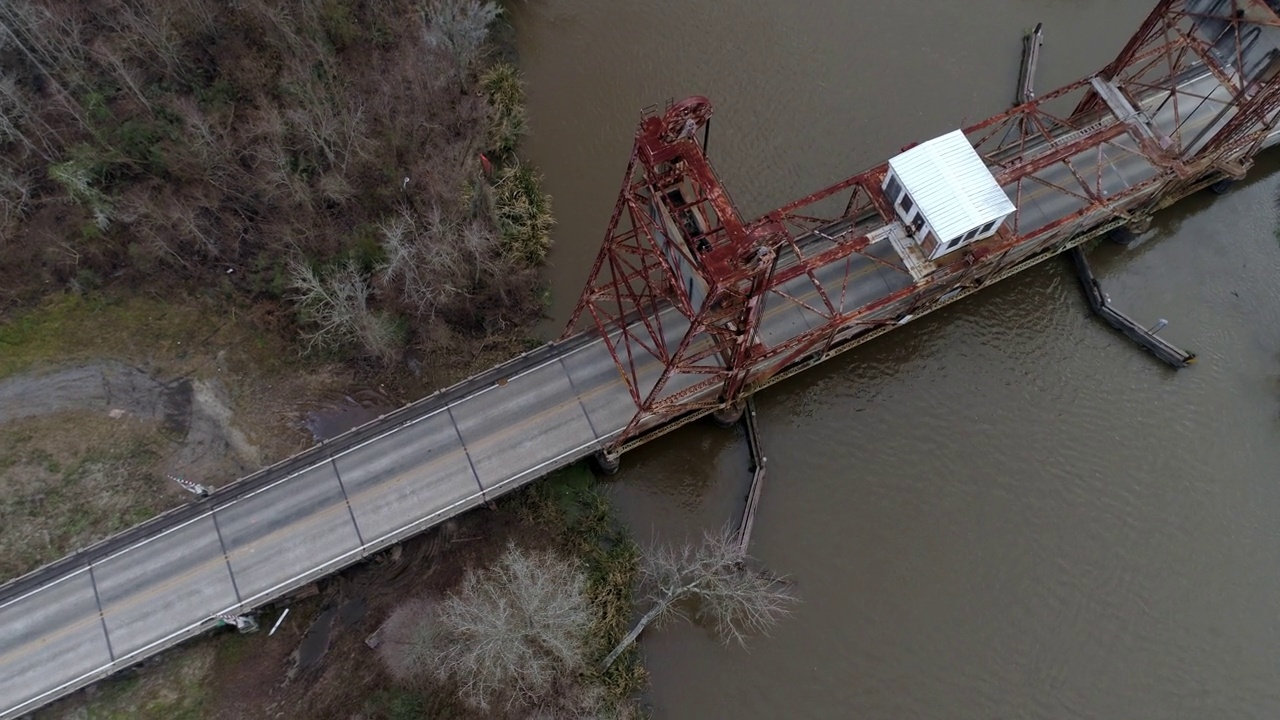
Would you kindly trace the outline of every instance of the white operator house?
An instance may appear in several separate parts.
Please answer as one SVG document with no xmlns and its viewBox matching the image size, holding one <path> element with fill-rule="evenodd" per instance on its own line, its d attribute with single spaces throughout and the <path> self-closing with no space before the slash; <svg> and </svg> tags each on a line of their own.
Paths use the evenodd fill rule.
<svg viewBox="0 0 1280 720">
<path fill-rule="evenodd" d="M 1015 212 L 1015 208 L 990 171 L 961 131 L 957 130 L 918 145 L 892 158 L 882 188 L 904 225 L 908 228 L 927 259 L 933 261 L 960 248 L 994 235 L 1007 217 Z"/>
</svg>

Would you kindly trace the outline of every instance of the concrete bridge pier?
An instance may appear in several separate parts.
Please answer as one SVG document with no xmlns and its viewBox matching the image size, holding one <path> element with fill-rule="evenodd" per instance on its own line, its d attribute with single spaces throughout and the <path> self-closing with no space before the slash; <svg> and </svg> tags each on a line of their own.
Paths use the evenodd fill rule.
<svg viewBox="0 0 1280 720">
<path fill-rule="evenodd" d="M 712 420 L 719 426 L 725 428 L 733 427 L 740 423 L 742 419 L 747 406 L 745 401 L 739 401 L 737 402 L 717 409 L 711 416 Z"/>
<path fill-rule="evenodd" d="M 1140 236 L 1150 230 L 1152 223 L 1152 218 L 1149 214 L 1135 217 L 1126 224 L 1116 228 L 1107 233 L 1107 238 L 1117 244 L 1126 247 L 1136 242 Z"/>
<path fill-rule="evenodd" d="M 620 468 L 620 453 L 616 451 L 600 450 L 593 454 L 590 459 L 590 465 L 599 475 L 611 476 L 617 473 Z"/>
</svg>

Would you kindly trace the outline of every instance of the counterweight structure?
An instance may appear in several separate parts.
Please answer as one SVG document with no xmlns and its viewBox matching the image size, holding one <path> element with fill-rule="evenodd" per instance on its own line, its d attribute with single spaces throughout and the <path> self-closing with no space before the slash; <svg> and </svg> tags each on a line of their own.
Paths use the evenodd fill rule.
<svg viewBox="0 0 1280 720">
<path fill-rule="evenodd" d="M 677 418 L 738 406 L 744 397 L 807 359 L 817 360 L 874 330 L 901 324 L 1040 257 L 1054 254 L 1121 225 L 1141 230 L 1154 211 L 1206 186 L 1243 178 L 1255 153 L 1272 139 L 1280 103 L 1280 3 L 1257 0 L 1162 0 L 1118 56 L 1105 70 L 964 129 L 963 134 L 1015 208 L 994 234 L 939 256 L 936 241 L 919 235 L 911 193 L 885 193 L 887 163 L 858 174 L 746 222 L 715 174 L 700 140 L 713 113 L 706 98 L 694 97 L 642 118 L 621 192 L 603 243 L 564 336 L 594 329 L 605 341 L 635 405 L 635 416 L 605 451 L 614 453 Z"/>
</svg>

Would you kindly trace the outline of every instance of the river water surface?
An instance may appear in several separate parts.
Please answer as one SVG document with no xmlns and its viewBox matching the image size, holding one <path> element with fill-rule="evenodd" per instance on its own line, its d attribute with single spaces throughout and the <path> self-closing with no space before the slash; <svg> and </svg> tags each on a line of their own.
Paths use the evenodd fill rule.
<svg viewBox="0 0 1280 720">
<path fill-rule="evenodd" d="M 1094 250 L 1095 270 L 1117 305 L 1144 322 L 1167 317 L 1166 339 L 1199 353 L 1198 366 L 1171 372 L 1089 316 L 1066 262 L 1051 261 L 768 390 L 757 401 L 770 469 L 751 549 L 769 568 L 793 576 L 804 599 L 793 617 L 747 649 L 722 647 L 703 630 L 679 625 L 646 634 L 642 644 L 653 679 L 648 699 L 659 718 L 1280 718 L 1280 245 L 1276 238 L 1280 153 L 1263 156 L 1247 181 L 1222 197 L 1196 196 L 1163 213 L 1139 246 Z M 1152 0 L 899 0 L 683 0 L 539 0 L 512 8 L 529 92 L 532 131 L 526 151 L 545 174 L 559 221 L 550 277 L 556 294 L 549 334 L 567 319 L 612 211 L 640 108 L 693 93 L 710 96 L 717 110 L 709 144 L 713 161 L 744 214 L 749 217 L 881 161 L 909 142 L 924 140 L 1005 109 L 1015 88 L 1021 31 L 1044 21 L 1047 35 L 1037 87 L 1044 92 L 1108 63 L 1150 8 Z M 676 540 L 737 517 L 746 487 L 745 446 L 735 432 L 697 425 L 626 456 L 612 493 L 641 538 Z"/>
</svg>

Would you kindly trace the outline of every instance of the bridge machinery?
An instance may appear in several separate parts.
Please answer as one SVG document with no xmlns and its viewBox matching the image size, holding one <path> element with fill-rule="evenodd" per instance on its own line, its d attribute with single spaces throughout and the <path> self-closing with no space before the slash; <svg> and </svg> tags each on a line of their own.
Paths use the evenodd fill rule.
<svg viewBox="0 0 1280 720">
<path fill-rule="evenodd" d="M 713 110 L 705 98 L 693 97 L 642 117 L 614 214 L 564 337 L 586 329 L 603 337 L 636 409 L 632 420 L 604 449 L 601 461 L 612 466 L 618 453 L 686 420 L 717 411 L 731 419 L 748 393 L 1068 248 L 1116 228 L 1144 229 L 1154 211 L 1209 185 L 1219 190 L 1245 175 L 1257 150 L 1274 142 L 1280 97 L 1280 3 L 1260 0 L 1162 0 L 1116 58 L 1099 73 L 1017 106 L 958 132 L 1011 204 L 994 229 L 977 225 L 945 245 L 929 231 L 941 216 L 983 210 L 975 185 L 988 182 L 947 148 L 908 148 L 898 157 L 746 222 L 742 219 L 706 155 L 703 141 Z M 910 187 L 900 188 L 894 162 L 909 166 L 912 151 L 929 150 L 937 161 Z M 920 198 L 932 194 L 936 202 L 928 226 Z"/>
</svg>

